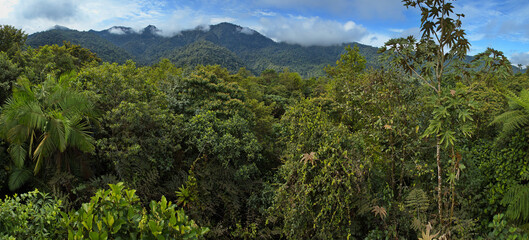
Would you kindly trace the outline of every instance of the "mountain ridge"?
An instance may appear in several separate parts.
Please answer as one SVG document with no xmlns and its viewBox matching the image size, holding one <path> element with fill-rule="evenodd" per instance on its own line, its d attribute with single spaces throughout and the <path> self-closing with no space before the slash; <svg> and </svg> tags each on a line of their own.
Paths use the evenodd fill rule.
<svg viewBox="0 0 529 240">
<path fill-rule="evenodd" d="M 232 71 L 238 71 L 232 68 L 240 65 L 257 74 L 267 69 L 280 71 L 286 68 L 297 72 L 306 77 L 320 76 L 324 74 L 323 67 L 329 65 L 333 65 L 344 51 L 345 46 L 355 44 L 359 46 L 361 52 L 366 58 L 369 66 L 377 66 L 377 48 L 353 42 L 330 46 L 304 46 L 275 41 L 252 29 L 230 23 L 225 22 L 205 27 L 200 25 L 194 29 L 184 30 L 170 36 L 165 36 L 162 31 L 152 24 L 137 31 L 125 26 L 116 26 L 100 31 L 93 30 L 81 31 L 58 27 L 50 30 L 36 33 L 29 35 L 27 42 L 31 47 L 54 44 L 60 45 L 64 40 L 92 50 L 105 61 L 123 63 L 128 59 L 132 59 L 142 65 L 150 65 L 156 63 L 162 58 L 168 58 L 174 63 L 182 62 L 191 63 L 205 63 L 218 64 Z M 208 56 L 204 54 L 220 54 L 227 56 L 228 60 L 221 58 L 224 56 Z M 182 59 L 175 59 L 175 56 L 186 57 L 193 57 L 189 61 Z M 194 44 L 205 41 L 212 44 Z M 193 51 L 198 52 L 192 55 Z"/>
</svg>

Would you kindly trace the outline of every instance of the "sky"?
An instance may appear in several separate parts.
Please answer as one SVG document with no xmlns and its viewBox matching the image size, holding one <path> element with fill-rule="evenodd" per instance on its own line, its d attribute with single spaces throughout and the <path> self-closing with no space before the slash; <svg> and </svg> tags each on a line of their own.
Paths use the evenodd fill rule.
<svg viewBox="0 0 529 240">
<path fill-rule="evenodd" d="M 229 22 L 255 30 L 276 41 L 307 45 L 331 45 L 346 42 L 357 42 L 377 47 L 382 46 L 388 39 L 412 35 L 419 36 L 420 13 L 417 9 L 404 7 L 400 0 L 150 0 L 0 0 L 0 25 L 6 24 L 15 26 L 29 34 L 45 30 L 58 25 L 82 31 L 91 29 L 102 30 L 117 26 L 126 26 L 139 30 L 151 24 L 162 30 L 162 34 L 168 36 L 175 34 L 182 30 L 224 22 Z M 460 0 L 453 2 L 455 12 L 464 14 L 463 25 L 471 44 L 470 56 L 484 51 L 489 47 L 502 51 L 515 64 L 529 65 L 529 0 Z"/>
</svg>

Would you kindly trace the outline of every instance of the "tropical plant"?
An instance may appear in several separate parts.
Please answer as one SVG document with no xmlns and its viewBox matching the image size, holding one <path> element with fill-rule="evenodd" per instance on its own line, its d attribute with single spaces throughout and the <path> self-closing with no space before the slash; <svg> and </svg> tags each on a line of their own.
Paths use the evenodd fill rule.
<svg viewBox="0 0 529 240">
<path fill-rule="evenodd" d="M 55 239 L 60 238 L 59 232 L 61 229 L 61 201 L 55 199 L 44 193 L 35 190 L 30 192 L 19 195 L 16 194 L 11 197 L 7 196 L 2 200 L 0 200 L 0 239 L 29 239 L 34 240 Z"/>
<path fill-rule="evenodd" d="M 304 239 L 308 238 L 327 239 L 343 239 L 362 236 L 361 217 L 363 208 L 364 214 L 370 216 L 371 206 L 365 207 L 368 196 L 365 184 L 369 169 L 369 160 L 361 154 L 363 150 L 361 140 L 356 136 L 350 133 L 344 125 L 335 125 L 319 105 L 308 100 L 304 100 L 287 110 L 281 121 L 281 143 L 286 146 L 282 158 L 284 162 L 278 173 L 280 180 L 279 186 L 276 190 L 275 200 L 271 210 L 273 222 L 278 221 L 282 224 L 282 234 L 290 239 Z M 379 207 L 376 212 L 382 216 L 388 214 Z"/>
<path fill-rule="evenodd" d="M 164 196 L 159 202 L 151 201 L 149 205 L 149 210 L 142 207 L 134 190 L 125 188 L 122 182 L 117 184 L 110 184 L 110 189 L 104 190 L 99 190 L 91 199 L 90 203 L 84 203 L 81 208 L 68 214 L 62 213 L 62 226 L 68 239 L 162 239 L 198 239 L 210 230 L 206 228 L 198 227 L 193 220 L 189 219 L 182 209 L 177 209 L 176 205 L 168 202 Z"/>
<path fill-rule="evenodd" d="M 437 173 L 437 188 L 438 214 L 439 221 L 443 223 L 443 202 L 442 198 L 443 186 L 443 167 L 441 155 L 442 144 L 446 145 L 455 131 L 445 127 L 439 117 L 453 114 L 447 111 L 442 116 L 438 114 L 445 112 L 442 100 L 447 93 L 453 91 L 446 83 L 454 77 L 448 74 L 459 61 L 465 58 L 467 52 L 470 48 L 470 43 L 465 37 L 465 32 L 462 28 L 462 20 L 463 14 L 455 14 L 456 18 L 452 18 L 454 5 L 444 0 L 404 0 L 404 6 L 409 7 L 419 8 L 421 12 L 421 37 L 418 42 L 412 35 L 406 38 L 390 39 L 380 51 L 387 53 L 383 59 L 390 60 L 394 67 L 399 68 L 417 78 L 427 87 L 433 91 L 432 96 L 435 100 L 432 107 L 436 111 L 432 113 L 433 117 L 424 135 L 435 137 Z"/>
<path fill-rule="evenodd" d="M 525 240 L 529 239 L 528 233 L 524 233 L 519 229 L 513 226 L 509 226 L 509 225 L 505 219 L 505 214 L 498 214 L 494 216 L 493 222 L 489 223 L 489 228 L 492 228 L 492 231 L 488 235 L 489 239 L 508 240 L 517 240 L 515 239 Z"/>
<path fill-rule="evenodd" d="M 529 89 L 524 89 L 517 95 L 511 92 L 507 92 L 505 96 L 509 101 L 509 110 L 496 117 L 491 124 L 495 124 L 502 125 L 502 128 L 498 137 L 499 140 L 503 140 L 514 132 L 521 129 L 525 129 L 529 124 Z"/>
<path fill-rule="evenodd" d="M 18 82 L 13 91 L 13 97 L 9 99 L 3 107 L 3 111 L 0 117 L 0 130 L 2 136 L 9 144 L 9 151 L 14 167 L 9 180 L 9 189 L 14 190 L 20 187 L 31 176 L 26 169 L 28 165 L 27 158 L 34 159 L 33 173 L 37 174 L 45 163 L 54 161 L 56 169 L 60 171 L 64 168 L 70 171 L 70 162 L 65 153 L 68 149 L 84 152 L 90 152 L 94 150 L 93 139 L 90 135 L 90 128 L 95 116 L 94 108 L 90 101 L 81 93 L 72 88 L 72 84 L 75 78 L 75 72 L 62 76 L 58 79 L 49 76 L 47 80 L 40 85 L 31 84 L 27 78 L 19 78 Z"/>
</svg>

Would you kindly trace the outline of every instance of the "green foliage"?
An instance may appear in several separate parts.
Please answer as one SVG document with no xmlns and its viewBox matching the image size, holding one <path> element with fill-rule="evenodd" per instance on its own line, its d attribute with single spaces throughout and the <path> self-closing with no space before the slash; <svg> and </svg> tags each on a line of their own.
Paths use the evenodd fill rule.
<svg viewBox="0 0 529 240">
<path fill-rule="evenodd" d="M 26 34 L 21 30 L 9 25 L 0 25 L 0 52 L 5 52 L 8 56 L 12 56 L 23 47 L 27 38 L 27 34 Z"/>
<path fill-rule="evenodd" d="M 525 223 L 529 222 L 529 185 L 520 185 L 516 184 L 510 186 L 508 190 L 505 194 L 501 202 L 502 204 L 507 206 L 507 210 L 505 213 L 506 217 L 514 221 Z"/>
<path fill-rule="evenodd" d="M 11 95 L 12 86 L 14 85 L 22 70 L 19 68 L 18 64 L 14 63 L 5 52 L 0 52 L 0 104 L 3 104 Z"/>
<path fill-rule="evenodd" d="M 69 149 L 74 149 L 84 152 L 90 152 L 94 150 L 93 139 L 89 133 L 91 121 L 94 115 L 94 105 L 81 93 L 76 91 L 71 87 L 76 74 L 63 75 L 58 80 L 50 76 L 46 81 L 39 85 L 31 84 L 26 78 L 20 78 L 11 98 L 7 102 L 3 107 L 3 111 L 0 119 L 2 136 L 10 145 L 8 150 L 11 156 L 15 169 L 13 173 L 16 176 L 10 177 L 10 189 L 14 190 L 21 186 L 22 181 L 29 179 L 23 170 L 27 166 L 26 159 L 31 158 L 35 161 L 34 168 L 34 174 L 38 173 L 44 162 L 48 162 L 54 157 L 57 170 L 62 170 L 62 164 L 68 165 L 68 159 L 63 159 L 65 152 Z"/>
<path fill-rule="evenodd" d="M 466 137 L 470 137 L 473 132 L 472 117 L 472 113 L 473 109 L 477 108 L 477 103 L 472 99 L 468 97 L 467 89 L 459 84 L 456 88 L 449 91 L 444 91 L 441 96 L 434 95 L 429 99 L 429 103 L 433 106 L 432 117 L 429 121 L 429 125 L 424 132 L 423 136 L 427 137 L 432 136 L 438 137 L 441 140 L 438 142 L 446 148 L 457 145 L 457 141 L 461 141 L 462 138 Z"/>
<path fill-rule="evenodd" d="M 517 130 L 526 128 L 529 123 L 529 90 L 522 90 L 518 96 L 511 92 L 509 92 L 505 95 L 509 101 L 509 111 L 505 112 L 498 116 L 494 120 L 491 124 L 502 124 L 502 129 L 499 136 L 499 140 L 505 140 L 505 138 Z"/>
<path fill-rule="evenodd" d="M 520 239 L 525 240 L 529 239 L 529 237 L 526 233 L 522 233 L 518 228 L 511 226 L 509 227 L 507 222 L 504 218 L 504 214 L 498 214 L 494 216 L 494 221 L 489 224 L 489 228 L 492 228 L 492 233 L 491 231 L 488 235 L 489 239 L 507 240 L 511 240 Z"/>
<path fill-rule="evenodd" d="M 191 220 L 186 216 L 183 210 L 178 210 L 177 206 L 167 201 L 164 196 L 159 202 L 151 201 L 148 211 L 139 204 L 139 199 L 134 190 L 126 189 L 121 182 L 115 185 L 110 184 L 110 189 L 106 190 L 99 190 L 91 199 L 90 203 L 84 203 L 80 209 L 74 212 L 68 214 L 62 213 L 63 219 L 61 223 L 66 232 L 68 239 L 197 239 L 207 233 L 209 229 L 199 227 Z"/>
<path fill-rule="evenodd" d="M 70 42 L 73 44 L 86 48 L 95 53 L 105 61 L 123 64 L 129 59 L 134 59 L 131 54 L 116 46 L 109 41 L 91 32 L 82 32 L 66 29 L 52 29 L 50 30 L 36 33 L 29 36 L 26 43 L 30 46 L 36 48 L 47 45 L 61 45 L 65 42 Z"/>
<path fill-rule="evenodd" d="M 413 217 L 414 217 L 413 226 L 417 232 L 425 226 L 426 226 L 425 221 L 425 214 L 429 207 L 429 199 L 425 192 L 421 189 L 416 188 L 411 191 L 408 194 L 405 200 L 405 205 L 409 210 Z"/>
<path fill-rule="evenodd" d="M 121 180 L 125 181 L 135 188 L 141 196 L 150 199 L 156 199 L 169 192 L 161 186 L 164 179 L 172 176 L 183 167 L 183 160 L 181 154 L 181 129 L 183 125 L 181 118 L 171 113 L 165 108 L 153 102 L 143 102 L 133 103 L 122 101 L 119 105 L 103 115 L 105 127 L 101 134 L 105 134 L 97 142 L 97 147 L 101 152 L 102 161 L 112 164 L 117 175 Z"/>
<path fill-rule="evenodd" d="M 276 198 L 272 209 L 274 214 L 282 224 L 282 232 L 287 238 L 296 239 L 302 239 L 310 237 L 324 239 L 344 239 L 348 237 L 357 237 L 361 235 L 359 209 L 362 205 L 362 198 L 366 194 L 364 186 L 367 168 L 365 159 L 361 154 L 362 150 L 361 142 L 348 132 L 343 125 L 334 125 L 321 107 L 305 99 L 297 105 L 289 109 L 282 119 L 282 143 L 287 146 L 283 156 L 284 162 L 279 171 L 281 182 L 276 191 Z"/>
<path fill-rule="evenodd" d="M 521 133 L 510 138 L 506 145 L 500 148 L 496 148 L 492 146 L 492 142 L 488 141 L 484 141 L 474 142 L 470 152 L 465 154 L 465 158 L 470 162 L 475 162 L 478 171 L 474 178 L 467 180 L 476 187 L 480 187 L 482 189 L 476 189 L 473 198 L 474 205 L 478 205 L 480 209 L 490 216 L 493 214 L 504 210 L 500 203 L 504 196 L 509 190 L 513 186 L 522 182 L 522 177 L 527 171 L 527 166 L 528 161 L 526 157 L 527 149 L 527 142 L 525 137 Z"/>
<path fill-rule="evenodd" d="M 17 191 L 37 186 L 63 200 L 63 207 L 73 212 L 59 214 L 59 203 L 41 194 L 33 198 L 54 204 L 33 210 L 36 200 L 7 200 L 6 210 L 0 211 L 0 220 L 7 219 L 4 227 L 14 229 L 0 231 L 3 238 L 138 239 L 208 238 L 215 239 L 431 239 L 435 238 L 468 239 L 519 239 L 529 217 L 527 178 L 527 141 L 524 135 L 527 91 L 529 84 L 525 75 L 512 76 L 508 59 L 500 52 L 491 48 L 471 60 L 465 56 L 468 46 L 460 19 L 463 15 L 453 13 L 453 3 L 441 0 L 408 0 L 403 4 L 421 10 L 421 38 L 394 39 L 387 42 L 384 68 L 375 70 L 365 68 L 376 65 L 374 48 L 362 46 L 307 47 L 274 42 L 256 32 L 226 23 L 211 26 L 209 31 L 189 30 L 172 37 L 160 37 L 153 25 L 139 32 L 119 26 L 125 34 L 112 34 L 110 30 L 82 32 L 58 29 L 32 35 L 29 41 L 36 46 L 46 42 L 60 44 L 64 39 L 93 48 L 103 59 L 122 62 L 134 55 L 139 62 L 128 61 L 122 65 L 99 62 L 98 56 L 86 49 L 65 41 L 64 46 L 54 45 L 0 54 L 0 101 L 11 97 L 2 110 L 2 136 L 8 145 L 0 146 L 0 183 Z M 493 144 L 496 123 L 503 124 L 505 141 Z M 511 105 L 508 111 L 501 93 L 506 92 Z M 210 229 L 200 228 L 184 214 Z M 202 65 L 217 63 L 231 69 Z M 55 78 L 73 70 L 80 73 Z M 504 216 L 492 218 L 497 212 L 505 212 Z M 51 220 L 44 225 L 32 221 Z M 168 55 L 177 67 L 168 59 L 156 60 Z M 428 160 L 435 155 L 437 165 Z M 182 69 L 183 64 L 198 67 Z M 137 66 L 156 63 L 148 67 Z"/>
<path fill-rule="evenodd" d="M 33 239 L 37 240 L 50 239 L 58 239 L 62 236 L 59 232 L 61 231 L 61 202 L 54 199 L 47 194 L 35 190 L 30 192 L 19 195 L 16 194 L 11 197 L 7 196 L 2 200 L 0 200 L 0 238 L 5 239 Z"/>
<path fill-rule="evenodd" d="M 168 58 L 178 67 L 195 67 L 199 65 L 213 65 L 217 64 L 224 68 L 225 68 L 232 72 L 235 72 L 244 66 L 243 62 L 231 51 L 223 47 L 214 44 L 208 41 L 200 41 L 184 46 L 183 49 L 175 49 L 172 54 Z"/>
<path fill-rule="evenodd" d="M 366 62 L 365 58 L 359 53 L 359 49 L 356 44 L 352 49 L 349 44 L 345 49 L 346 53 L 342 54 L 339 60 L 336 61 L 336 67 L 328 66 L 326 70 L 327 74 L 335 78 L 349 78 L 353 77 L 358 73 L 362 72 L 365 68 Z"/>
</svg>

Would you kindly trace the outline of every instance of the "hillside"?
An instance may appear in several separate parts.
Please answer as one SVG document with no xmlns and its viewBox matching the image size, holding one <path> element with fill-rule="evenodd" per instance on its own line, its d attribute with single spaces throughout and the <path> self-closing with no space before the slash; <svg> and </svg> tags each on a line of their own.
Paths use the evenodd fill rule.
<svg viewBox="0 0 529 240">
<path fill-rule="evenodd" d="M 281 70 L 285 68 L 298 72 L 305 77 L 320 76 L 324 74 L 323 67 L 334 64 L 347 44 L 332 46 L 311 46 L 307 47 L 294 44 L 278 43 L 251 29 L 228 23 L 222 23 L 208 27 L 183 31 L 171 37 L 165 37 L 160 34 L 160 30 L 151 25 L 137 32 L 128 27 L 118 26 L 100 31 L 79 31 L 57 27 L 50 30 L 29 35 L 27 42 L 29 46 L 36 47 L 49 44 L 60 44 L 64 41 L 69 41 L 90 49 L 105 61 L 122 63 L 128 59 L 132 59 L 142 65 L 150 65 L 156 63 L 162 58 L 167 58 L 177 65 L 193 66 L 197 64 L 218 64 L 233 71 L 240 67 L 244 67 L 257 74 L 266 69 Z M 377 48 L 365 45 L 358 44 L 360 51 L 366 58 L 369 66 L 375 66 Z"/>
<path fill-rule="evenodd" d="M 53 44 L 62 45 L 64 41 L 68 41 L 74 44 L 80 45 L 93 51 L 101 58 L 105 61 L 111 62 L 124 63 L 126 60 L 131 59 L 136 60 L 134 55 L 133 55 L 122 48 L 117 46 L 108 40 L 92 32 L 81 32 L 61 27 L 56 27 L 50 30 L 33 34 L 28 36 L 27 44 L 32 47 L 37 47 L 45 45 L 51 45 Z"/>
</svg>

